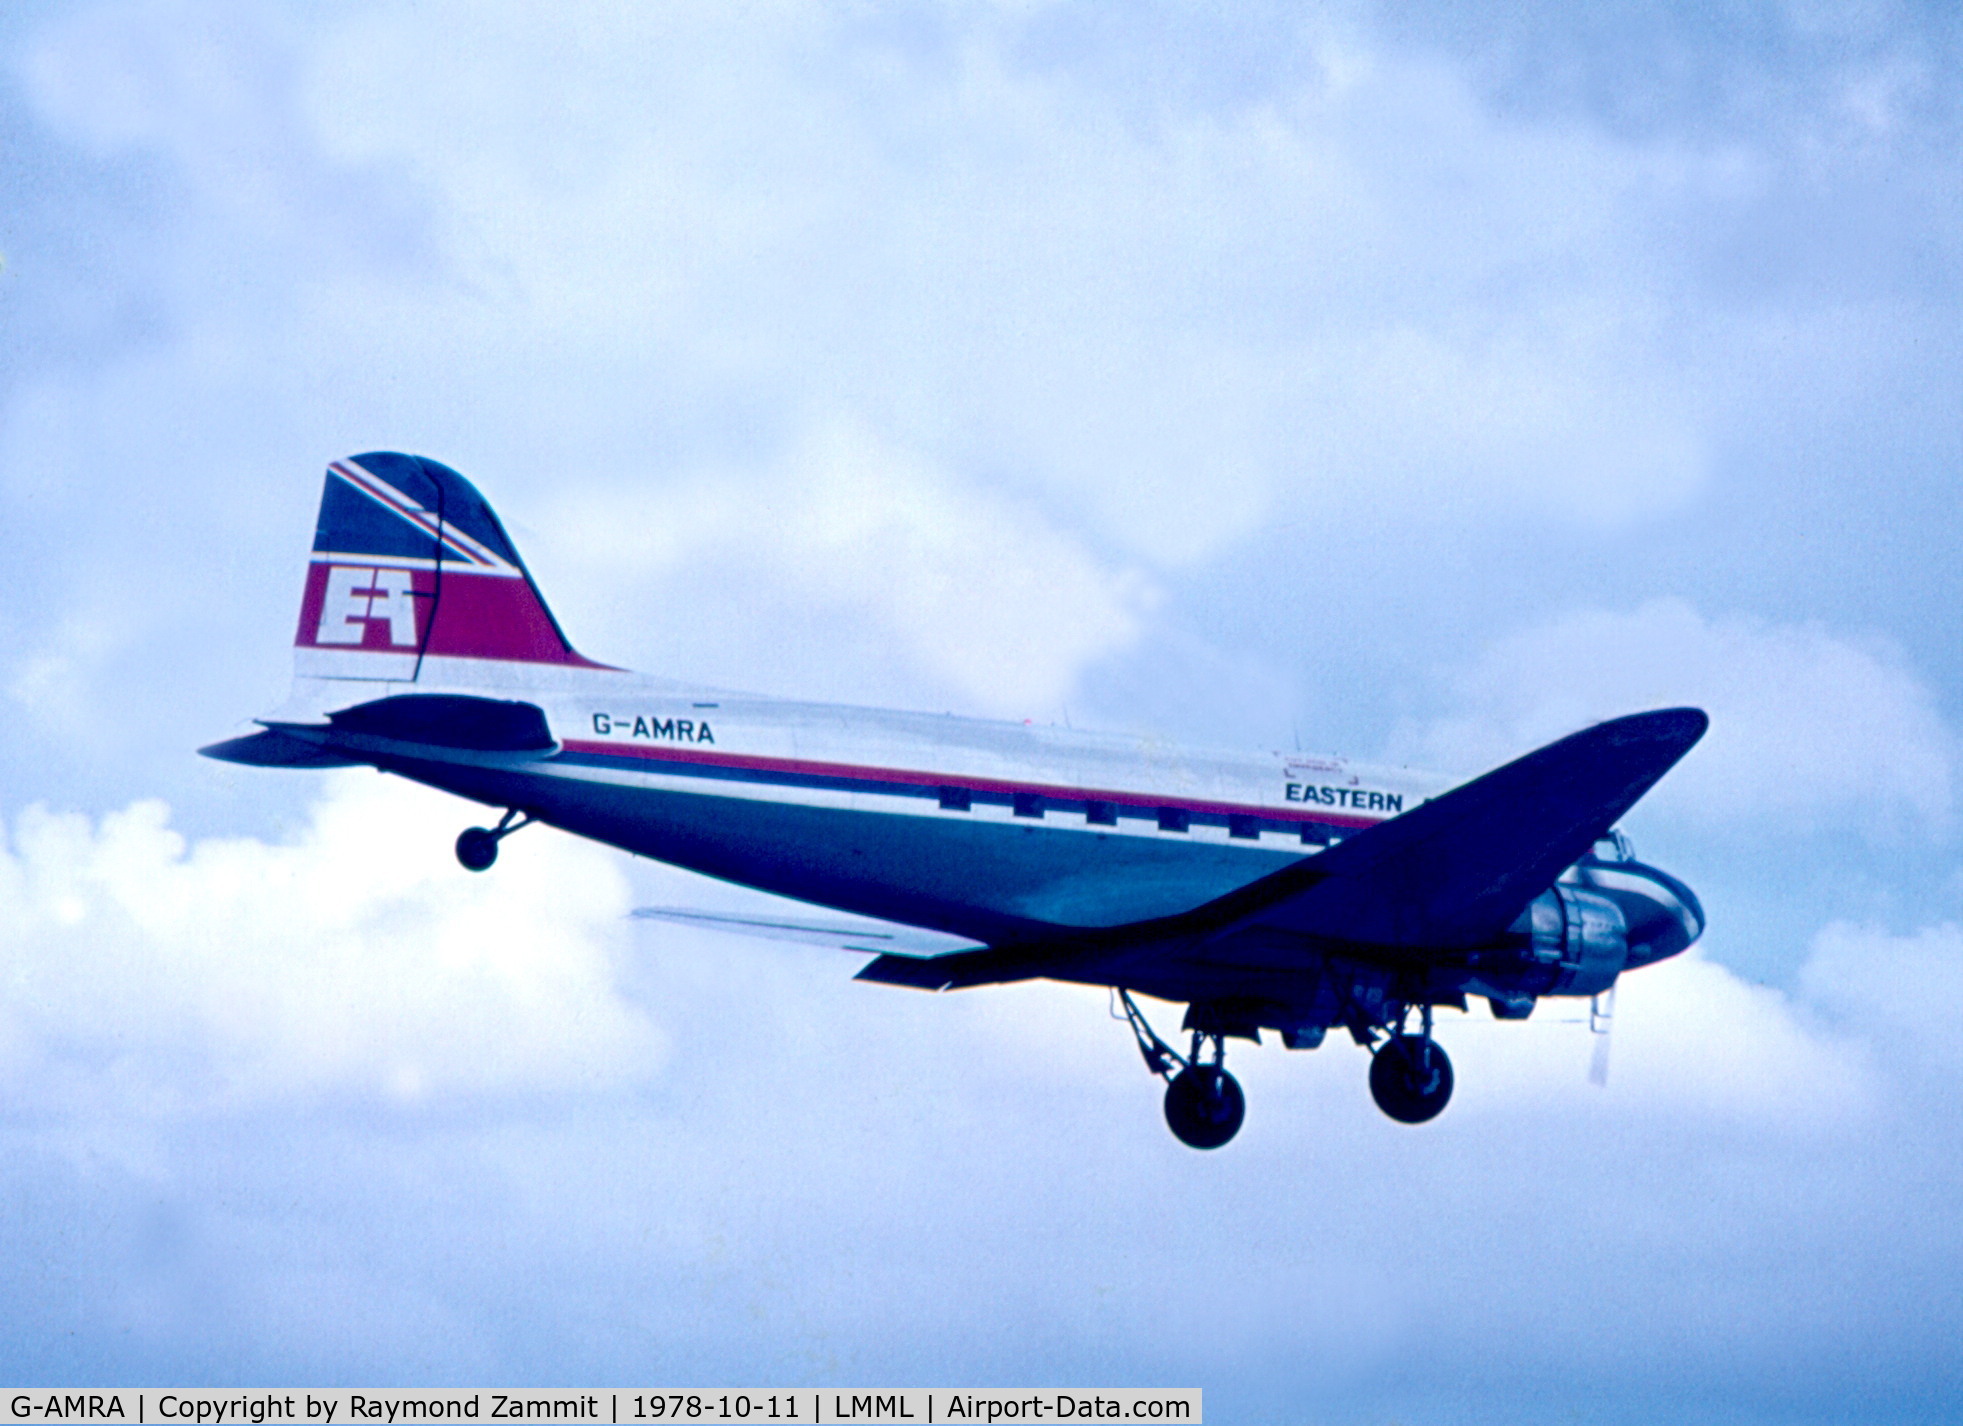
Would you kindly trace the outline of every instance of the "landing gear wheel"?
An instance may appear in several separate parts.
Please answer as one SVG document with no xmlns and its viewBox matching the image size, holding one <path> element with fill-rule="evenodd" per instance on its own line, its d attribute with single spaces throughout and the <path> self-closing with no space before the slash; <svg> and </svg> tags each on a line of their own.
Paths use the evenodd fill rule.
<svg viewBox="0 0 1963 1426">
<path fill-rule="evenodd" d="M 488 829 L 474 826 L 462 832 L 457 839 L 455 849 L 458 861 L 467 869 L 474 872 L 483 872 L 493 865 L 498 855 L 498 835 Z"/>
<path fill-rule="evenodd" d="M 1198 1149 L 1216 1149 L 1231 1140 L 1240 1128 L 1245 1114 L 1245 1096 L 1234 1077 L 1218 1065 L 1195 1064 L 1177 1074 L 1169 1083 L 1164 1102 L 1165 1119 L 1175 1136 L 1188 1146 Z"/>
<path fill-rule="evenodd" d="M 1396 1034 L 1376 1051 L 1369 1074 L 1370 1090 L 1379 1108 L 1388 1116 L 1406 1124 L 1424 1123 L 1437 1116 L 1445 1107 L 1453 1091 L 1453 1070 L 1443 1048 L 1423 1035 Z"/>
<path fill-rule="evenodd" d="M 473 872 L 481 872 L 490 868 L 497 860 L 499 843 L 503 838 L 528 826 L 536 819 L 532 813 L 514 807 L 506 811 L 494 829 L 470 828 L 459 835 L 455 845 L 456 856 L 464 867 Z"/>
</svg>

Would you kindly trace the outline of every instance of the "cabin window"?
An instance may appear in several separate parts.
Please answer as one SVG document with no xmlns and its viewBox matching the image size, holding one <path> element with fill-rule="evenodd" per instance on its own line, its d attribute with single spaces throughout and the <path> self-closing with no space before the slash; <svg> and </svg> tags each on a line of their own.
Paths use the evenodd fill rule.
<svg viewBox="0 0 1963 1426">
<path fill-rule="evenodd" d="M 939 789 L 939 805 L 942 809 L 965 812 L 970 811 L 972 806 L 972 797 L 969 790 L 961 787 L 944 786 Z"/>
<path fill-rule="evenodd" d="M 1044 815 L 1043 800 L 1039 793 L 1015 793 L 1013 800 L 1013 815 L 1017 817 L 1030 818 L 1040 818 Z"/>
<path fill-rule="evenodd" d="M 1184 833 L 1189 829 L 1189 815 L 1185 809 L 1170 807 L 1160 807 L 1157 812 L 1158 826 L 1161 831 Z"/>
<path fill-rule="evenodd" d="M 1114 804 L 1105 801 L 1091 800 L 1086 803 L 1085 817 L 1088 824 L 1102 826 L 1115 826 L 1117 821 L 1116 808 Z"/>
<path fill-rule="evenodd" d="M 1258 839 L 1260 832 L 1260 818 L 1250 815 L 1232 815 L 1229 819 L 1229 834 L 1231 838 L 1246 839 Z"/>
</svg>

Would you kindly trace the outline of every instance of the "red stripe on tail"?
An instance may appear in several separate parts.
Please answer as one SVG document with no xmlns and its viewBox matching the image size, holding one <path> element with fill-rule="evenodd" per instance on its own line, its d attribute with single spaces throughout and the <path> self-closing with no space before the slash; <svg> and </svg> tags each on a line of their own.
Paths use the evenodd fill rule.
<svg viewBox="0 0 1963 1426">
<path fill-rule="evenodd" d="M 466 567 L 418 568 L 351 560 L 311 563 L 294 644 L 299 648 L 511 661 L 606 669 L 569 648 L 526 577 L 481 573 Z"/>
</svg>

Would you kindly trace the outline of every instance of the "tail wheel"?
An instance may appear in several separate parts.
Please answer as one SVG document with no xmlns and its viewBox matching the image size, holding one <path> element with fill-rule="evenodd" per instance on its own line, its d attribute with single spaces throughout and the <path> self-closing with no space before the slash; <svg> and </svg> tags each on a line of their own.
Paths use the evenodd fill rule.
<svg viewBox="0 0 1963 1426">
<path fill-rule="evenodd" d="M 1245 1097 L 1236 1079 L 1219 1065 L 1193 1064 L 1170 1080 L 1163 1105 L 1167 1122 L 1175 1136 L 1188 1146 L 1199 1149 L 1216 1149 L 1231 1140 L 1241 1127 L 1245 1113 Z"/>
<path fill-rule="evenodd" d="M 465 868 L 474 872 L 483 872 L 495 864 L 498 854 L 498 836 L 488 828 L 474 827 L 463 831 L 457 839 L 455 848 L 457 859 Z"/>
<path fill-rule="evenodd" d="M 1378 1107 L 1389 1117 L 1407 1124 L 1424 1123 L 1440 1114 L 1451 1097 L 1454 1082 L 1451 1064 L 1443 1049 L 1427 1036 L 1400 1034 L 1389 1039 L 1375 1053 L 1369 1074 L 1370 1088 Z"/>
<path fill-rule="evenodd" d="M 477 827 L 467 829 L 458 836 L 454 851 L 461 865 L 472 872 L 481 872 L 490 868 L 497 860 L 499 843 L 505 837 L 528 826 L 537 819 L 530 813 L 515 807 L 507 811 L 494 829 Z"/>
</svg>

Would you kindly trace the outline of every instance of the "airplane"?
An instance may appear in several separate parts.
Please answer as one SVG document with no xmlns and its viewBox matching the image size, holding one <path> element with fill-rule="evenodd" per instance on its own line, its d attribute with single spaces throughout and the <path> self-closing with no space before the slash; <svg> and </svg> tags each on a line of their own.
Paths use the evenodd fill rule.
<svg viewBox="0 0 1963 1426">
<path fill-rule="evenodd" d="M 1275 1032 L 1288 1049 L 1314 1049 L 1337 1027 L 1370 1052 L 1369 1087 L 1379 1109 L 1406 1125 L 1435 1119 L 1453 1094 L 1452 1063 L 1434 1037 L 1434 1011 L 1484 997 L 1496 1019 L 1526 1019 L 1543 997 L 1602 997 L 1624 972 L 1682 953 L 1704 932 L 1705 911 L 1681 880 L 1637 860 L 1615 823 L 1704 735 L 1708 718 L 1694 707 L 1642 712 L 1597 723 L 1464 783 L 1330 757 L 1174 752 L 1153 739 L 919 713 L 803 703 L 640 675 L 583 657 L 567 639 L 491 506 L 465 477 L 429 458 L 379 451 L 328 465 L 300 612 L 292 695 L 252 733 L 200 749 L 210 757 L 263 768 L 372 766 L 503 811 L 494 825 L 463 830 L 454 851 L 465 869 L 489 870 L 504 838 L 534 823 L 851 917 L 849 921 L 643 908 L 647 918 L 870 951 L 857 980 L 933 991 L 1042 979 L 1110 988 L 1150 1072 L 1166 1081 L 1163 1115 L 1177 1139 L 1199 1150 L 1224 1146 L 1244 1123 L 1245 1095 L 1226 1067 L 1226 1041 Z M 1184 1004 L 1185 1054 L 1155 1032 L 1134 998 Z"/>
</svg>

